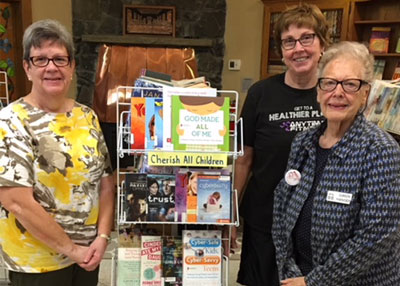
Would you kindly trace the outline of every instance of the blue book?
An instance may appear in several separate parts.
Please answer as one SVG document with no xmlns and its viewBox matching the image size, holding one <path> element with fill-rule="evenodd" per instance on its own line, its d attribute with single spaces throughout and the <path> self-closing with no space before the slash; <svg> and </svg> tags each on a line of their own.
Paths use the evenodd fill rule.
<svg viewBox="0 0 400 286">
<path fill-rule="evenodd" d="M 157 84 L 141 78 L 137 78 L 134 84 L 135 87 L 139 87 L 133 89 L 131 95 L 131 97 L 162 97 L 163 92 L 161 88 L 164 87 L 160 84 Z"/>
<path fill-rule="evenodd" d="M 146 103 L 145 118 L 145 136 L 146 140 L 145 141 L 145 148 L 148 149 L 154 149 L 156 137 L 155 130 L 155 98 L 151 98 L 147 97 L 146 99 L 145 97 Z"/>
<path fill-rule="evenodd" d="M 220 175 L 199 175 L 197 183 L 198 193 L 197 192 L 198 201 L 197 208 L 197 222 L 222 223 L 231 223 L 231 203 L 232 199 L 231 186 L 231 181 L 230 176 Z"/>
</svg>

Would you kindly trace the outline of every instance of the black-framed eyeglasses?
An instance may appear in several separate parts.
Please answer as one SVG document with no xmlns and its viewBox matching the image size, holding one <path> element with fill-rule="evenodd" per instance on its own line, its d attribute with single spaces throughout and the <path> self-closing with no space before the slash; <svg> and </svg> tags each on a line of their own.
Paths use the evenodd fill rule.
<svg viewBox="0 0 400 286">
<path fill-rule="evenodd" d="M 345 92 L 352 93 L 359 91 L 363 84 L 369 84 L 369 83 L 363 80 L 359 79 L 348 79 L 340 81 L 330 78 L 319 78 L 318 81 L 318 85 L 321 90 L 329 92 L 335 90 L 338 84 L 340 84 Z"/>
<path fill-rule="evenodd" d="M 293 38 L 281 39 L 281 45 L 283 49 L 287 50 L 294 49 L 296 45 L 296 42 L 298 42 L 303 46 L 305 47 L 310 46 L 313 44 L 316 34 L 312 33 L 308 34 L 305 34 L 300 37 L 301 38 L 295 39 Z"/>
<path fill-rule="evenodd" d="M 34 56 L 29 58 L 33 65 L 37 67 L 46 67 L 49 63 L 51 60 L 55 66 L 60 67 L 64 67 L 69 65 L 70 63 L 70 57 L 68 56 L 58 56 L 53 58 L 49 58 L 40 56 Z"/>
</svg>

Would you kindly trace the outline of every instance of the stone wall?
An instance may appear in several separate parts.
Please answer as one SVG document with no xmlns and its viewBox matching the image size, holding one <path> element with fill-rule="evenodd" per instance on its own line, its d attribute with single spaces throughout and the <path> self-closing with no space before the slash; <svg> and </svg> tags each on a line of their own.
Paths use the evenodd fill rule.
<svg viewBox="0 0 400 286">
<path fill-rule="evenodd" d="M 224 48 L 225 17 L 226 15 L 226 0 L 106 0 L 72 0 L 73 30 L 76 52 L 77 69 L 76 67 L 78 88 L 77 101 L 91 106 L 93 97 L 94 83 L 96 69 L 98 44 L 83 42 L 80 36 L 85 34 L 94 35 L 123 35 L 122 29 L 123 7 L 124 4 L 136 5 L 161 6 L 176 6 L 176 28 L 175 37 L 182 38 L 204 38 L 213 39 L 213 46 L 210 48 L 195 48 L 198 65 L 199 76 L 205 76 L 212 86 L 217 88 L 221 88 L 221 76 L 223 64 Z"/>
</svg>

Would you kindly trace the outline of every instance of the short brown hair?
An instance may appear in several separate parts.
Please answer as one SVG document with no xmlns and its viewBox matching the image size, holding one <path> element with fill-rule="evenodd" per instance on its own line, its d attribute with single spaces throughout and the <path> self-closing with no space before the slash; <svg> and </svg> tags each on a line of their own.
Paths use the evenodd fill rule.
<svg viewBox="0 0 400 286">
<path fill-rule="evenodd" d="M 282 57 L 281 44 L 281 36 L 283 32 L 288 30 L 290 25 L 294 24 L 298 27 L 305 27 L 313 29 L 320 41 L 322 46 L 325 47 L 329 46 L 330 42 L 330 33 L 328 24 L 324 16 L 321 11 L 317 6 L 312 4 L 302 3 L 297 6 L 293 6 L 289 7 L 284 11 L 280 15 L 274 27 L 274 38 L 276 46 L 275 47 L 279 55 Z"/>
</svg>

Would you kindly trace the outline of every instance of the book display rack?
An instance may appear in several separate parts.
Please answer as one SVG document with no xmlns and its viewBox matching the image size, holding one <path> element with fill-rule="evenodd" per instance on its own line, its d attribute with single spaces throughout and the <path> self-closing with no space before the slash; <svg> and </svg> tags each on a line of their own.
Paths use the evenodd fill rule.
<svg viewBox="0 0 400 286">
<path fill-rule="evenodd" d="M 118 196 L 117 221 L 119 236 L 118 248 L 113 256 L 113 283 L 120 286 L 129 285 L 201 285 L 201 281 L 207 281 L 208 285 L 228 285 L 229 258 L 223 255 L 223 245 L 230 246 L 229 238 L 222 238 L 222 226 L 239 226 L 237 193 L 233 188 L 234 172 L 232 167 L 237 157 L 243 155 L 243 140 L 240 136 L 243 132 L 242 120 L 237 117 L 238 103 L 238 93 L 234 91 L 217 90 L 212 88 L 183 88 L 166 86 L 156 87 L 120 86 L 117 90 L 117 175 Z"/>
</svg>

